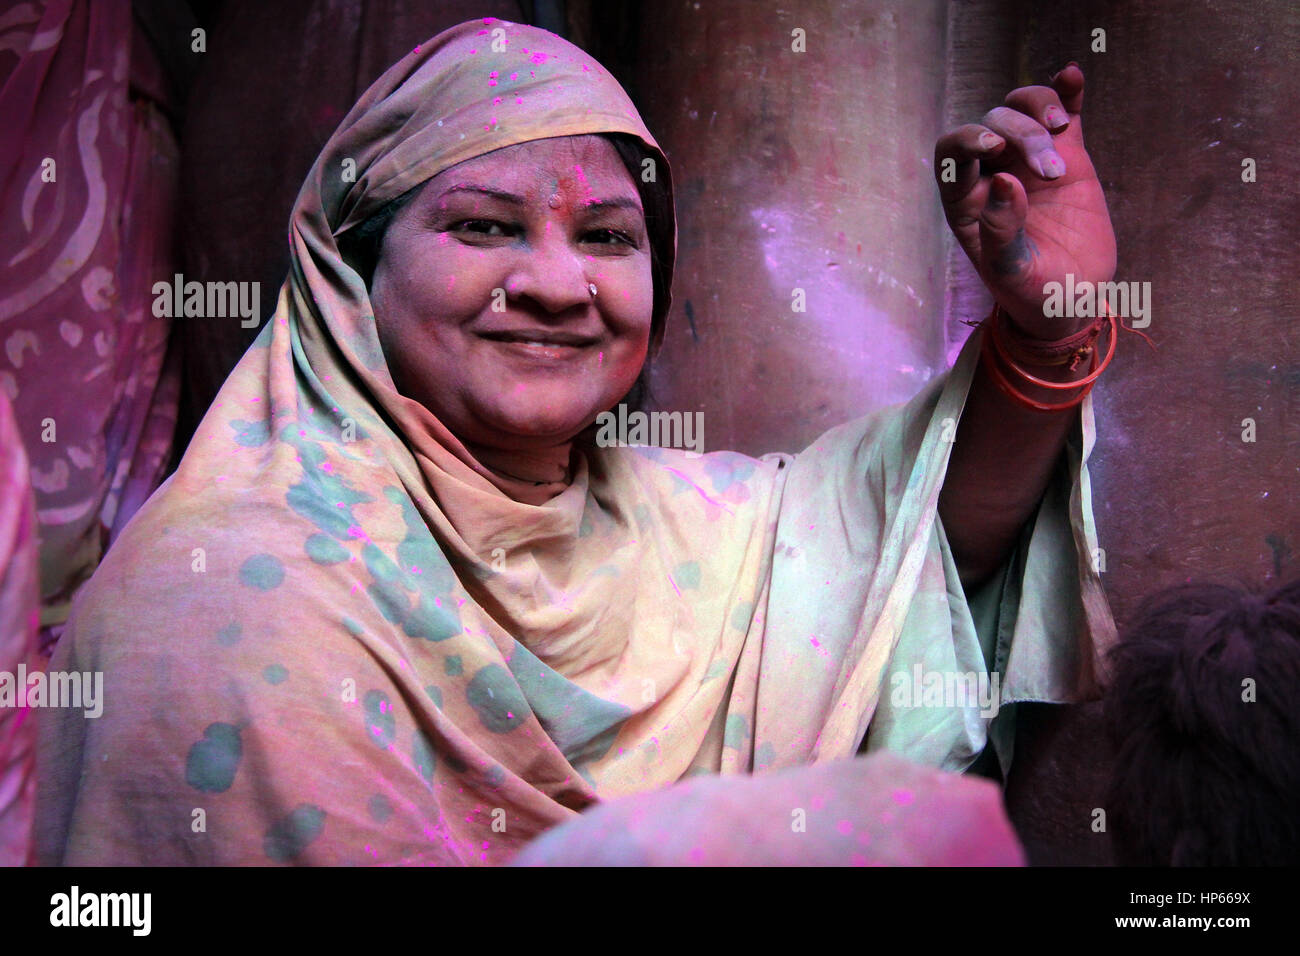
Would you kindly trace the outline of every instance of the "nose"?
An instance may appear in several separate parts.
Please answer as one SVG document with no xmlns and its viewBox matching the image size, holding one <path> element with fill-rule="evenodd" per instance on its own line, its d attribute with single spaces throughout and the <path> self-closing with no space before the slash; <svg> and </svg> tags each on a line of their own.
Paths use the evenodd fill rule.
<svg viewBox="0 0 1300 956">
<path fill-rule="evenodd" d="M 592 301 L 589 285 L 592 280 L 588 276 L 589 257 L 571 245 L 565 238 L 562 230 L 552 225 L 545 236 L 531 243 L 519 252 L 519 260 L 509 274 L 505 287 L 508 299 L 522 298 L 531 299 L 548 313 L 559 314 L 578 306 L 584 306 Z"/>
</svg>

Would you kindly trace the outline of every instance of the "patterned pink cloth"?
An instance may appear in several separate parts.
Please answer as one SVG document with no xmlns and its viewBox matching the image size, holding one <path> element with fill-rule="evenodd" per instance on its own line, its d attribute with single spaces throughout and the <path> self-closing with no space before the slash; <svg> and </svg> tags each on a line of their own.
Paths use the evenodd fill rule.
<svg viewBox="0 0 1300 956">
<path fill-rule="evenodd" d="M 6 213 L 0 224 L 0 391 L 12 401 L 17 427 L 27 451 L 40 531 L 41 625 L 51 639 L 62 628 L 72 594 L 92 573 L 109 543 L 158 484 L 169 459 L 177 395 L 175 376 L 163 371 L 171 320 L 152 315 L 152 283 L 172 276 L 172 208 L 176 192 L 177 146 L 162 114 L 148 101 L 129 97 L 132 27 L 130 4 L 70 0 L 16 5 L 0 16 L 0 111 L 6 135 L 0 143 L 0 188 Z"/>
<path fill-rule="evenodd" d="M 0 391 L 0 517 L 0 674 L 14 679 L 20 664 L 35 667 L 37 642 L 38 598 L 35 522 L 27 462 L 8 401 Z M 33 812 L 35 723 L 27 709 L 0 705 L 0 866 L 21 865 L 26 858 Z"/>
</svg>

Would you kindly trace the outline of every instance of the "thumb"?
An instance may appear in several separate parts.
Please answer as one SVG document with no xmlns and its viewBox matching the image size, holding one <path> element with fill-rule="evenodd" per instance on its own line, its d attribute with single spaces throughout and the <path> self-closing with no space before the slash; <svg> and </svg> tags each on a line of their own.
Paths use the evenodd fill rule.
<svg viewBox="0 0 1300 956">
<path fill-rule="evenodd" d="M 980 248 L 985 274 L 996 283 L 1014 287 L 1028 276 L 1033 260 L 1023 232 L 1028 210 L 1028 200 L 1024 188 L 1016 177 L 1007 173 L 999 173 L 992 178 L 987 201 L 979 217 Z"/>
</svg>

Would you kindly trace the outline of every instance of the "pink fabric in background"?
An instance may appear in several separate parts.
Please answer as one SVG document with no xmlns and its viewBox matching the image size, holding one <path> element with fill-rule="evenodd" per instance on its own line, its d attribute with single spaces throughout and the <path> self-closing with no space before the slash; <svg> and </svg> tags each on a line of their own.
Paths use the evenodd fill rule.
<svg viewBox="0 0 1300 956">
<path fill-rule="evenodd" d="M 94 570 L 108 545 L 161 480 L 170 455 L 177 396 L 176 374 L 164 368 L 171 319 L 152 316 L 152 284 L 173 275 L 173 208 L 177 187 L 178 149 L 173 134 L 154 103 L 130 96 L 132 25 L 130 4 L 54 0 L 16 5 L 0 16 L 0 119 L 6 134 L 0 145 L 0 190 L 5 211 L 0 227 L 0 389 L 10 401 L 29 461 L 40 535 L 41 624 L 47 645 L 61 630 L 72 595 Z M 43 180 L 51 159 L 54 181 Z"/>
<path fill-rule="evenodd" d="M 0 391 L 0 672 L 16 676 L 20 662 L 31 668 L 37 666 L 38 589 L 35 518 L 27 462 L 7 398 Z M 0 866 L 22 865 L 28 852 L 34 804 L 34 760 L 35 722 L 26 708 L 0 706 Z"/>
</svg>

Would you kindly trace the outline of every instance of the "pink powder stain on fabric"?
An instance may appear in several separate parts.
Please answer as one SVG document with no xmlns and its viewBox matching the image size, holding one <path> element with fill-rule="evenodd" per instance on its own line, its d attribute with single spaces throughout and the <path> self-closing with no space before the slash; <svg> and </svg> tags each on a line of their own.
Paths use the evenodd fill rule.
<svg viewBox="0 0 1300 956">
<path fill-rule="evenodd" d="M 531 60 L 533 62 L 540 65 L 545 63 L 548 58 L 547 54 L 541 52 L 537 52 L 532 55 Z"/>
<path fill-rule="evenodd" d="M 871 865 L 870 860 L 865 855 L 858 853 L 853 853 L 850 860 L 852 866 L 859 867 L 866 867 Z"/>
<path fill-rule="evenodd" d="M 900 806 L 908 806 L 914 801 L 914 794 L 909 790 L 904 789 L 894 790 L 892 797 L 894 802 Z"/>
<path fill-rule="evenodd" d="M 518 72 L 512 72 L 509 77 L 512 82 L 517 81 L 518 76 Z"/>
<path fill-rule="evenodd" d="M 852 822 L 846 819 L 843 819 L 837 822 L 837 829 L 840 834 L 847 836 L 852 834 L 854 829 Z"/>
<path fill-rule="evenodd" d="M 502 98 L 499 96 L 493 98 L 493 105 L 500 105 L 502 102 Z"/>
<path fill-rule="evenodd" d="M 499 75 L 498 71 L 493 70 L 489 73 L 489 77 L 488 86 L 493 87 L 497 85 L 497 80 Z"/>
<path fill-rule="evenodd" d="M 222 476 L 217 476 L 215 480 L 219 482 L 227 480 L 227 476 L 221 475 Z"/>
</svg>

